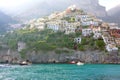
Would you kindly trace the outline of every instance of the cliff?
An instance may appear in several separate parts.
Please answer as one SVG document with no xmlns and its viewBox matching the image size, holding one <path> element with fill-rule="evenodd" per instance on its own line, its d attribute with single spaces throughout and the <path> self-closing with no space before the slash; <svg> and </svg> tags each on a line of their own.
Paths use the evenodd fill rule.
<svg viewBox="0 0 120 80">
<path fill-rule="evenodd" d="M 119 54 L 113 53 L 109 53 L 105 51 L 105 49 L 103 41 L 95 40 L 94 41 L 92 37 L 84 37 L 81 42 L 82 43 L 77 45 L 79 46 L 75 48 L 73 41 L 75 36 L 81 35 L 81 33 L 77 34 L 78 35 L 72 34 L 66 35 L 62 32 L 54 32 L 51 30 L 47 29 L 43 31 L 39 31 L 35 29 L 29 30 L 31 29 L 28 29 L 24 30 L 18 30 L 15 32 L 6 34 L 4 38 L 2 39 L 1 37 L 3 43 L 0 44 L 1 46 L 2 44 L 3 46 L 0 47 L 0 62 L 4 62 L 9 59 L 10 61 L 14 63 L 23 60 L 29 60 L 35 63 L 41 63 L 58 62 L 68 62 L 72 60 L 79 60 L 86 63 L 115 63 L 120 62 L 120 58 Z M 4 45 L 3 44 L 6 43 L 8 45 L 7 47 Z M 17 41 L 21 41 L 22 42 L 17 42 Z"/>
<path fill-rule="evenodd" d="M 108 16 L 104 17 L 104 20 L 108 22 L 111 22 L 118 23 L 119 27 L 120 25 L 120 13 L 119 15 L 120 11 L 120 5 L 117 6 L 111 9 L 107 12 L 108 14 Z"/>
<path fill-rule="evenodd" d="M 0 62 L 6 62 L 4 61 L 8 60 L 12 63 L 17 63 L 19 61 L 25 60 L 29 60 L 33 62 L 34 63 L 54 63 L 52 62 L 60 63 L 64 63 L 69 62 L 73 60 L 78 61 L 78 60 L 86 63 L 116 63 L 120 62 L 120 56 L 114 54 L 110 54 L 100 51 L 97 50 L 93 51 L 88 50 L 86 51 L 79 51 L 69 50 L 73 52 L 71 53 L 64 53 L 58 54 L 60 53 L 55 53 L 54 51 L 44 52 L 40 52 L 30 51 L 26 53 L 24 59 L 22 58 L 21 57 L 19 52 L 8 49 L 4 50 L 1 50 L 0 53 Z M 8 52 L 10 52 L 9 56 L 8 53 Z"/>
</svg>

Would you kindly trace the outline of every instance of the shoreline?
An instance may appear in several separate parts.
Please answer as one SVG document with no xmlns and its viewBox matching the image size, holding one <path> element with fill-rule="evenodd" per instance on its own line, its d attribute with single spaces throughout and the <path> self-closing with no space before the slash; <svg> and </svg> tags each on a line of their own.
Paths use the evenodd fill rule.
<svg viewBox="0 0 120 80">
<path fill-rule="evenodd" d="M 67 62 L 69 63 L 65 62 L 61 62 L 55 63 L 49 62 L 51 63 L 33 63 L 29 65 L 40 64 L 71 64 L 72 66 L 72 63 Z M 83 63 L 86 64 L 111 64 L 114 65 L 112 64 L 116 65 L 120 65 L 120 63 Z M 1 63 L 0 64 L 4 64 L 17 65 L 21 65 L 18 63 L 3 63 L 5 62 Z M 75 62 L 74 64 L 76 64 Z"/>
</svg>

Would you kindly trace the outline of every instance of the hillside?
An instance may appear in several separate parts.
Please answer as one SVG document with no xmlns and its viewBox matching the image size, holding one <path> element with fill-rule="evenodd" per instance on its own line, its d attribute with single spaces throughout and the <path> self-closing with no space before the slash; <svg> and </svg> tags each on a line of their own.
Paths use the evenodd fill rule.
<svg viewBox="0 0 120 80">
<path fill-rule="evenodd" d="M 7 29 L 8 28 L 8 24 L 13 22 L 13 19 L 9 16 L 0 11 L 0 33 L 4 33 Z"/>
<path fill-rule="evenodd" d="M 15 30 L 12 32 L 7 33 L 3 36 L 0 37 L 0 41 L 1 43 L 0 47 L 1 51 L 4 50 L 5 50 L 4 54 L 8 54 L 8 51 L 11 56 L 13 56 L 11 58 L 12 62 L 19 60 L 29 60 L 36 63 L 59 62 L 65 62 L 74 59 L 78 60 L 78 59 L 86 63 L 110 63 L 110 62 L 114 63 L 118 63 L 119 58 L 120 56 L 115 55 L 119 52 L 119 48 L 116 47 L 116 44 L 112 46 L 112 51 L 114 47 L 115 48 L 114 52 L 107 49 L 106 46 L 110 46 L 105 44 L 106 42 L 105 38 L 104 40 L 104 35 L 108 40 L 106 41 L 109 42 L 109 37 L 106 36 L 106 32 L 109 28 L 108 24 L 100 21 L 102 20 L 96 18 L 95 16 L 87 13 L 80 9 L 78 9 L 74 4 L 63 11 L 59 13 L 53 13 L 50 15 L 46 17 L 35 19 L 30 20 L 25 26 L 25 27 L 21 29 Z M 3 53 L 4 52 L 0 52 L 2 53 L 1 55 L 4 56 Z M 5 61 L 2 59 L 1 59 L 1 60 Z M 111 55 L 108 54 L 110 53 Z M 117 59 L 118 59 L 118 60 L 114 60 Z"/>
<path fill-rule="evenodd" d="M 104 44 L 102 40 L 95 40 L 91 37 L 83 37 L 81 44 L 78 44 L 78 48 L 79 49 L 75 50 L 74 43 L 74 38 L 77 37 L 82 34 L 80 33 L 65 35 L 64 33 L 60 32 L 55 33 L 51 30 L 46 30 L 40 31 L 33 29 L 31 30 L 27 29 L 25 30 L 20 30 L 13 32 L 15 33 L 10 34 L 10 33 L 5 36 L 3 40 L 3 42 L 7 43 L 9 47 L 9 49 L 3 52 L 5 53 L 3 54 L 7 54 L 9 50 L 12 57 L 16 57 L 17 55 L 17 59 L 23 60 L 28 59 L 34 63 L 43 63 L 60 62 L 64 62 L 64 63 L 69 61 L 73 59 L 73 58 L 77 60 L 78 59 L 86 63 L 111 63 L 109 62 L 115 63 L 114 59 L 118 58 L 120 56 L 116 57 L 113 57 L 114 55 L 109 56 L 107 52 L 105 52 Z M 27 44 L 27 48 L 22 50 L 22 51 L 19 52 L 15 49 L 17 49 L 17 41 L 23 41 Z M 2 59 L 1 57 L 0 62 L 5 60 L 3 58 Z M 5 49 L 1 49 L 1 52 L 3 55 L 2 51 Z M 17 62 L 18 61 L 14 60 L 15 61 Z M 14 63 L 16 62 L 12 62 Z M 22 58 L 19 58 L 20 57 Z"/>
</svg>

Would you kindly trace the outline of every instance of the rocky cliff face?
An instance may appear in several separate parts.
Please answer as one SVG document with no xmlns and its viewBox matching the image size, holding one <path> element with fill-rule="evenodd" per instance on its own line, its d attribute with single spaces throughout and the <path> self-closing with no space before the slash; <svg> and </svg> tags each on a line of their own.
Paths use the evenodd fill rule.
<svg viewBox="0 0 120 80">
<path fill-rule="evenodd" d="M 100 51 L 83 51 L 85 52 L 79 51 L 73 51 L 73 53 L 67 53 L 57 54 L 53 51 L 51 52 L 46 53 L 42 52 L 36 53 L 35 52 L 31 53 L 28 53 L 26 58 L 32 61 L 32 62 L 39 63 L 43 63 L 56 62 L 60 62 L 64 63 L 65 62 L 69 62 L 73 60 L 78 61 L 78 60 L 86 63 L 116 63 L 120 61 L 120 56 L 116 56 L 115 54 L 105 54 L 104 52 Z"/>
<path fill-rule="evenodd" d="M 120 62 L 120 56 L 118 56 L 114 54 L 106 54 L 105 52 L 99 51 L 95 50 L 97 51 L 88 51 L 90 50 L 86 51 L 82 52 L 83 51 L 73 51 L 72 49 L 72 53 L 65 53 L 57 54 L 53 51 L 45 52 L 38 52 L 32 51 L 25 53 L 25 59 L 22 59 L 19 52 L 8 49 L 2 49 L 0 52 L 0 62 L 6 62 L 4 61 L 8 60 L 13 63 L 17 63 L 19 61 L 25 60 L 29 60 L 33 62 L 34 63 L 47 63 L 58 62 L 62 63 L 67 62 L 69 62 L 73 60 L 79 60 L 86 63 L 115 63 Z"/>
<path fill-rule="evenodd" d="M 82 9 L 87 12 L 92 13 L 99 17 L 103 17 L 107 15 L 105 9 L 105 7 L 104 7 L 100 5 L 99 6 L 99 1 L 97 0 L 43 0 L 41 1 L 36 4 L 34 4 L 34 1 L 32 7 L 30 6 L 28 6 L 29 8 L 18 15 L 15 17 L 18 17 L 22 19 L 28 19 L 37 18 L 39 17 L 48 15 L 53 12 L 57 11 L 61 11 L 65 10 L 68 6 L 72 5 L 76 5 L 77 7 Z"/>
<path fill-rule="evenodd" d="M 111 23 L 115 22 L 113 23 L 118 23 L 119 27 L 120 25 L 120 5 L 117 6 L 111 9 L 107 12 L 108 14 L 109 15 L 105 17 L 104 20 L 108 22 L 113 22 Z"/>
<path fill-rule="evenodd" d="M 79 0 L 78 3 L 76 3 L 79 7 L 80 8 L 81 8 L 86 11 L 92 13 L 97 16 L 100 17 L 105 17 L 107 14 L 105 9 L 106 8 L 100 5 L 98 0 L 86 0 L 82 1 L 84 0 Z"/>
</svg>

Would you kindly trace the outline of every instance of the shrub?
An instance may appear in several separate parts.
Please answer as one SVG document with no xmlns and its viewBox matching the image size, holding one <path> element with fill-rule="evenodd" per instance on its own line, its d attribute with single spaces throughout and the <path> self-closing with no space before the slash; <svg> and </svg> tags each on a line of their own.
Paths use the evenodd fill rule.
<svg viewBox="0 0 120 80">
<path fill-rule="evenodd" d="M 85 50 L 84 45 L 78 45 L 78 49 L 81 51 L 84 51 Z"/>
<path fill-rule="evenodd" d="M 25 59 L 26 57 L 26 51 L 27 53 L 26 49 L 23 49 L 23 50 L 19 52 L 22 59 Z"/>
<path fill-rule="evenodd" d="M 8 40 L 8 44 L 9 48 L 13 49 L 14 50 L 18 49 L 17 48 L 17 41 L 13 39 L 9 39 L 11 40 Z"/>
<path fill-rule="evenodd" d="M 97 40 L 96 43 L 96 47 L 101 50 L 104 50 L 105 48 L 104 49 L 105 45 L 105 44 L 103 40 Z"/>
<path fill-rule="evenodd" d="M 86 38 L 82 38 L 81 43 L 81 45 L 86 45 L 87 41 L 87 39 Z"/>
</svg>

